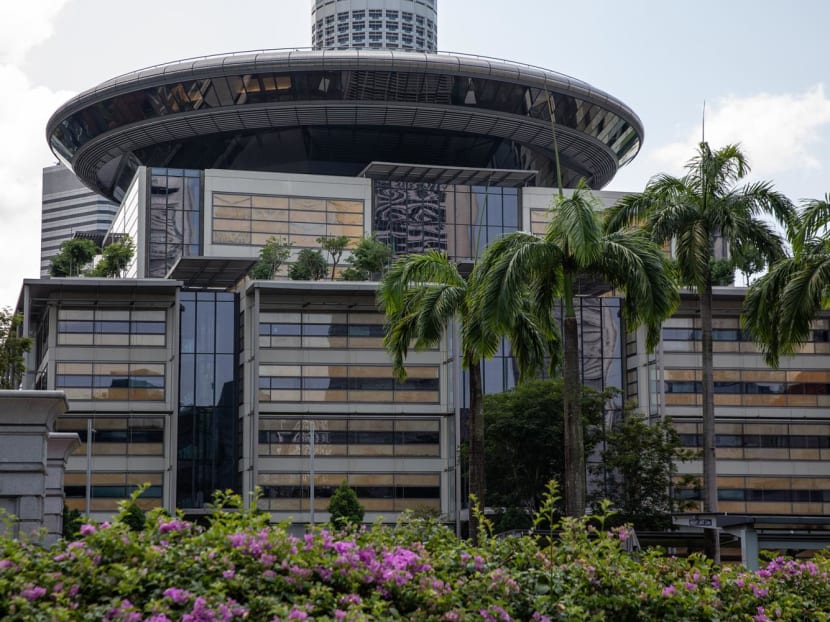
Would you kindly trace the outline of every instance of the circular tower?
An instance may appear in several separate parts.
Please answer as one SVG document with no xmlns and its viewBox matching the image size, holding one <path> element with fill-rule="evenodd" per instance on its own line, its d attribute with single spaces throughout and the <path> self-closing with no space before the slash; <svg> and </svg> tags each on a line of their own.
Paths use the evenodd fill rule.
<svg viewBox="0 0 830 622">
<path fill-rule="evenodd" d="M 437 0 L 312 0 L 312 46 L 318 50 L 359 48 L 372 49 L 396 49 L 434 53 L 437 49 Z"/>
</svg>

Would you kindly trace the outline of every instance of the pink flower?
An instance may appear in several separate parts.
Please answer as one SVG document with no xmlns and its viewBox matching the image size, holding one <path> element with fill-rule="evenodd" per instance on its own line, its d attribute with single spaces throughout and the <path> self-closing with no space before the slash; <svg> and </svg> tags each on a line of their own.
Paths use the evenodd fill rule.
<svg viewBox="0 0 830 622">
<path fill-rule="evenodd" d="M 46 589 L 40 586 L 30 584 L 26 588 L 21 591 L 20 595 L 30 601 L 34 601 L 46 595 Z"/>
<path fill-rule="evenodd" d="M 85 523 L 81 525 L 79 532 L 81 536 L 87 536 L 92 534 L 96 532 L 96 527 L 92 524 Z"/>
<path fill-rule="evenodd" d="M 190 598 L 191 594 L 186 590 L 178 588 L 172 587 L 164 590 L 163 596 L 171 599 L 174 603 L 179 604 L 186 601 Z"/>
</svg>

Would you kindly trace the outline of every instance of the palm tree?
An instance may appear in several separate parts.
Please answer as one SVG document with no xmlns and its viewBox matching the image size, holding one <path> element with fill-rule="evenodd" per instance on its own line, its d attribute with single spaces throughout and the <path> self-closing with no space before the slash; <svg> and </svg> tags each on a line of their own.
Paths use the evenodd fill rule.
<svg viewBox="0 0 830 622">
<path fill-rule="evenodd" d="M 484 452 L 484 424 L 482 412 L 482 385 L 480 361 L 495 355 L 501 335 L 507 336 L 514 353 L 525 371 L 520 378 L 520 382 L 535 374 L 546 359 L 553 360 L 559 344 L 556 326 L 533 317 L 529 298 L 517 299 L 513 321 L 505 324 L 502 333 L 488 329 L 474 311 L 472 301 L 473 281 L 478 271 L 474 268 L 469 280 L 465 279 L 444 252 L 429 250 L 423 254 L 403 256 L 393 263 L 381 280 L 378 291 L 379 302 L 388 320 L 384 344 L 391 355 L 396 376 L 402 380 L 406 375 L 404 363 L 410 347 L 425 349 L 438 345 L 452 322 L 460 323 L 460 346 L 463 366 L 467 369 L 469 393 L 469 490 L 483 508 L 485 503 Z M 471 511 L 470 534 L 474 540 L 477 536 L 476 521 Z"/>
<path fill-rule="evenodd" d="M 570 197 L 558 195 L 551 210 L 551 220 L 543 238 L 522 232 L 511 233 L 488 247 L 478 265 L 476 306 L 490 330 L 501 331 L 515 322 L 515 300 L 531 294 L 536 316 L 547 316 L 552 323 L 556 301 L 560 298 L 564 306 L 562 326 L 564 356 L 563 381 L 565 440 L 565 475 L 564 490 L 566 515 L 573 516 L 583 515 L 586 507 L 586 471 L 580 407 L 581 387 L 579 372 L 578 331 L 574 300 L 577 279 L 584 276 L 595 277 L 626 293 L 622 312 L 630 328 L 645 323 L 648 328 L 648 344 L 651 349 L 658 342 L 661 323 L 677 307 L 679 295 L 665 255 L 643 230 L 625 229 L 608 233 L 601 222 L 599 204 L 582 181 Z"/>
<path fill-rule="evenodd" d="M 741 256 L 744 245 L 755 246 L 769 264 L 784 256 L 781 238 L 764 216 L 771 217 L 784 226 L 792 220 L 792 206 L 788 199 L 774 190 L 769 182 L 757 182 L 736 188 L 737 182 L 746 176 L 750 169 L 743 153 L 738 145 L 728 145 L 713 152 L 706 142 L 701 142 L 697 153 L 686 165 L 686 174 L 680 178 L 663 174 L 652 179 L 641 194 L 624 197 L 613 209 L 608 224 L 611 229 L 630 224 L 642 224 L 657 243 L 673 242 L 681 286 L 689 287 L 698 295 L 702 330 L 703 504 L 704 512 L 718 512 L 715 437 L 712 326 L 712 278 L 713 250 L 717 238 L 724 241 L 731 257 Z M 707 554 L 719 561 L 719 549 L 715 530 L 707 530 Z"/>
<path fill-rule="evenodd" d="M 769 271 L 750 286 L 744 301 L 744 326 L 751 334 L 764 353 L 767 364 L 777 368 L 781 355 L 791 355 L 809 339 L 812 321 L 824 309 L 828 308 L 828 293 L 830 289 L 830 193 L 822 200 L 810 200 L 803 203 L 790 235 L 793 255 L 780 260 L 770 267 Z"/>
</svg>

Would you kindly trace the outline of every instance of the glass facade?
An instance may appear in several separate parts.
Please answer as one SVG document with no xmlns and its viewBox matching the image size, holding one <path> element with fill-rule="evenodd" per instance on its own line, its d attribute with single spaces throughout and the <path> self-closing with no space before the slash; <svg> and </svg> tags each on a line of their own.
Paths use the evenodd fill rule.
<svg viewBox="0 0 830 622">
<path fill-rule="evenodd" d="M 137 501 L 140 508 L 147 510 L 160 507 L 163 489 L 163 473 L 155 471 L 105 472 L 95 470 L 91 478 L 91 511 L 96 512 L 104 512 L 113 514 L 118 511 L 118 503 L 127 499 L 137 488 L 145 484 L 149 486 Z M 85 501 L 87 480 L 85 472 L 66 472 L 64 479 L 64 490 L 67 508 L 84 511 L 86 506 Z"/>
<path fill-rule="evenodd" d="M 201 171 L 177 169 L 154 168 L 151 172 L 148 216 L 149 226 L 149 235 L 147 277 L 165 277 L 181 256 L 198 256 L 202 254 L 201 237 L 202 186 L 201 181 Z"/>
<path fill-rule="evenodd" d="M 364 235 L 364 206 L 362 201 L 265 195 L 235 194 L 214 192 L 212 196 L 213 209 L 212 226 L 212 240 L 214 244 L 261 246 L 271 237 L 286 240 L 296 248 L 310 248 L 319 249 L 320 245 L 316 238 L 346 235 L 354 243 Z"/>
<path fill-rule="evenodd" d="M 793 371 L 764 369 L 760 370 L 744 369 L 715 369 L 714 374 L 714 398 L 716 406 L 791 407 L 830 407 L 830 371 L 797 370 Z M 702 372 L 698 369 L 666 369 L 664 383 L 667 406 L 698 406 L 702 404 Z"/>
<path fill-rule="evenodd" d="M 178 413 L 177 507 L 195 509 L 204 507 L 211 499 L 213 491 L 221 489 L 239 489 L 237 462 L 239 451 L 237 438 L 238 385 L 236 359 L 238 301 L 233 293 L 201 291 L 197 292 L 183 291 L 180 296 L 181 319 L 179 396 Z"/>
<path fill-rule="evenodd" d="M 166 314 L 165 310 L 143 309 L 105 309 L 101 308 L 71 309 L 58 309 L 58 332 L 57 341 L 58 345 L 119 346 L 158 346 L 162 347 L 166 345 Z"/>
<path fill-rule="evenodd" d="M 259 335 L 259 345 L 263 348 L 338 348 L 382 350 L 385 331 L 385 318 L 382 314 L 376 313 L 342 311 L 330 313 L 304 312 L 264 312 L 260 314 Z"/>
<path fill-rule="evenodd" d="M 454 260 L 476 259 L 488 244 L 510 232 L 518 230 L 520 223 L 519 193 L 517 188 L 453 185 L 377 180 L 373 182 L 374 202 L 373 230 L 378 240 L 389 245 L 396 256 L 432 249 L 444 250 Z"/>
<path fill-rule="evenodd" d="M 332 494 L 344 479 L 355 491 L 361 504 L 370 512 L 400 512 L 410 509 L 421 509 L 440 510 L 440 473 L 373 473 L 338 472 L 315 474 L 315 511 L 326 511 Z M 258 477 L 258 483 L 264 496 L 259 500 L 259 507 L 264 510 L 293 512 L 308 511 L 310 504 L 309 473 L 261 473 Z"/>
<path fill-rule="evenodd" d="M 436 419 L 412 419 L 398 415 L 393 419 L 326 418 L 314 420 L 315 438 L 315 456 L 388 457 L 440 457 L 440 422 Z M 309 421 L 303 419 L 271 417 L 265 417 L 260 420 L 259 435 L 259 456 L 308 456 L 310 451 Z"/>
<path fill-rule="evenodd" d="M 90 401 L 164 401 L 166 380 L 164 363 L 89 362 L 75 361 L 61 361 L 56 363 L 56 375 L 55 388 L 64 391 L 68 399 Z"/>
<path fill-rule="evenodd" d="M 125 235 L 130 237 L 135 247 L 138 243 L 139 237 L 138 224 L 139 202 L 139 179 L 134 179 L 120 205 L 105 240 L 105 244 L 122 239 Z M 124 278 L 136 278 L 138 274 L 138 253 L 134 252 L 133 257 L 124 272 Z"/>
</svg>

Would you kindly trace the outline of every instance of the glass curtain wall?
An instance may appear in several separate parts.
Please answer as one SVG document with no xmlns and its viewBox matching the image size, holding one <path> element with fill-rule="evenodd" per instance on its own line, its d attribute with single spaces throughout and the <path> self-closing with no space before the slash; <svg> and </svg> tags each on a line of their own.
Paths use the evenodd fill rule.
<svg viewBox="0 0 830 622">
<path fill-rule="evenodd" d="M 152 168 L 150 181 L 149 212 L 150 233 L 147 276 L 152 277 L 165 277 L 181 256 L 201 256 L 201 172 L 196 170 Z"/>
<path fill-rule="evenodd" d="M 180 379 L 179 384 L 177 508 L 203 508 L 217 489 L 239 489 L 237 427 L 237 368 L 235 364 L 235 349 L 237 330 L 238 303 L 234 294 L 223 292 L 185 292 L 181 293 Z"/>
</svg>

